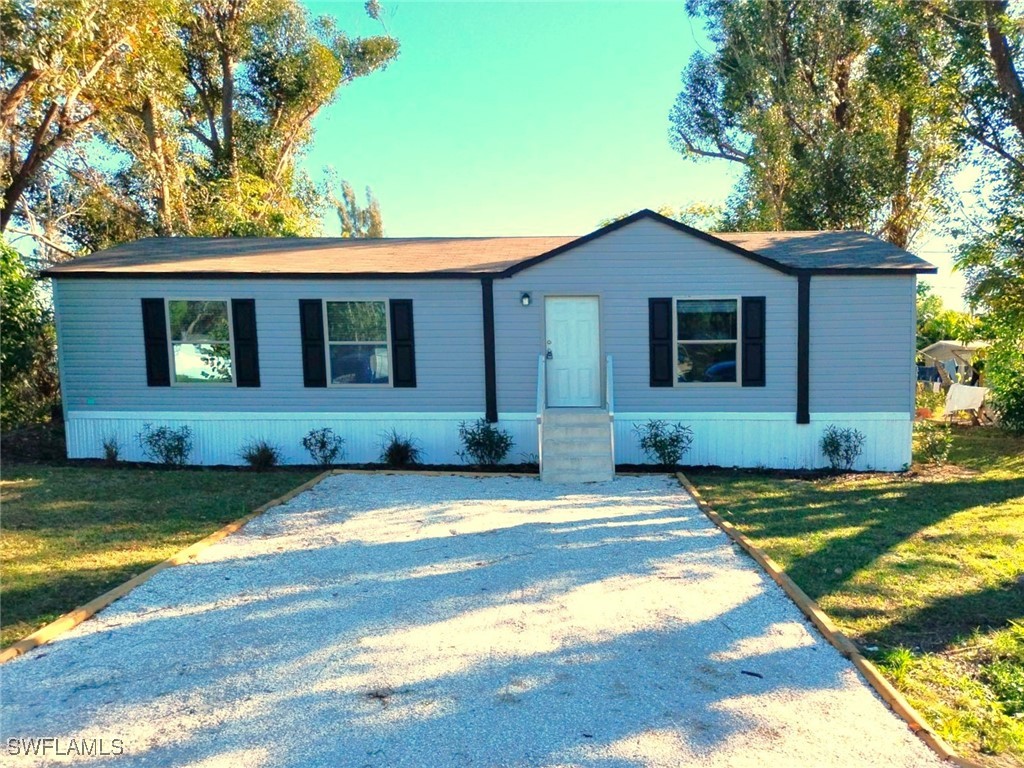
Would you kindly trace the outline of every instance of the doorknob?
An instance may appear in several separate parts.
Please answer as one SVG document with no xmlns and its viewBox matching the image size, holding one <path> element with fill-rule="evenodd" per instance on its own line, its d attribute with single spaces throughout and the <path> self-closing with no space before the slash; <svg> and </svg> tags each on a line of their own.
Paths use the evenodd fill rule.
<svg viewBox="0 0 1024 768">
<path fill-rule="evenodd" d="M 553 354 L 551 349 L 548 349 L 545 356 L 547 361 L 548 360 L 552 360 L 553 358 Z"/>
</svg>

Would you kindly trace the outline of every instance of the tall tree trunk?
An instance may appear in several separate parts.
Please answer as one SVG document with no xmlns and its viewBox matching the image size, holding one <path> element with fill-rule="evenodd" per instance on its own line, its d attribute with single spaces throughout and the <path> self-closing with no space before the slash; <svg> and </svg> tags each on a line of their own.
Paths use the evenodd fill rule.
<svg viewBox="0 0 1024 768">
<path fill-rule="evenodd" d="M 895 143 L 894 162 L 895 171 L 897 175 L 896 188 L 892 199 L 890 213 L 882 234 L 888 242 L 905 249 L 910 239 L 910 229 L 909 214 L 911 199 L 909 188 L 910 170 L 910 146 L 912 134 L 913 118 L 910 108 L 905 104 L 901 104 L 897 118 L 897 131 Z"/>
<path fill-rule="evenodd" d="M 1014 63 L 1008 40 L 1000 28 L 1000 18 L 1006 16 L 1008 8 L 1008 0 L 985 0 L 986 27 L 989 44 L 989 53 L 995 67 L 995 76 L 997 84 L 1007 101 L 1007 109 L 1011 120 L 1021 137 L 1024 138 L 1024 85 Z"/>
<path fill-rule="evenodd" d="M 171 195 L 162 133 L 157 125 L 155 111 L 152 98 L 147 96 L 143 104 L 141 114 L 149 152 L 154 170 L 157 175 L 157 193 L 156 197 L 157 219 L 157 234 L 161 236 L 169 236 L 174 234 L 173 218 L 170 211 L 171 203 Z"/>
<path fill-rule="evenodd" d="M 226 42 L 221 42 L 219 53 L 222 79 L 221 100 L 222 151 L 230 176 L 236 176 L 236 155 L 233 137 L 234 77 L 235 62 Z"/>
</svg>

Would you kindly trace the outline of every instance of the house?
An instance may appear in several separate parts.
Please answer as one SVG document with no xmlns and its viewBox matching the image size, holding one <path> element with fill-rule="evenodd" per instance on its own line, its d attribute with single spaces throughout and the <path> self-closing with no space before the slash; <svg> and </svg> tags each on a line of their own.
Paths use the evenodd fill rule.
<svg viewBox="0 0 1024 768">
<path fill-rule="evenodd" d="M 857 467 L 894 470 L 910 462 L 915 376 L 915 280 L 935 268 L 904 250 L 857 231 L 706 233 L 645 210 L 582 237 L 528 237 L 379 239 L 151 238 L 119 246 L 46 270 L 52 280 L 69 458 L 99 457 L 106 437 L 117 437 L 128 459 L 142 459 L 135 437 L 146 423 L 192 426 L 195 464 L 238 464 L 240 446 L 257 437 L 279 444 L 287 462 L 309 462 L 299 442 L 310 429 L 329 426 L 346 438 L 346 462 L 376 461 L 382 434 L 392 428 L 418 439 L 428 464 L 457 462 L 459 423 L 484 418 L 508 431 L 516 441 L 509 462 L 540 456 L 550 475 L 602 476 L 615 463 L 644 463 L 633 426 L 655 418 L 686 423 L 695 433 L 687 464 L 785 468 L 822 467 L 819 439 L 826 425 L 857 428 L 868 438 Z"/>
</svg>

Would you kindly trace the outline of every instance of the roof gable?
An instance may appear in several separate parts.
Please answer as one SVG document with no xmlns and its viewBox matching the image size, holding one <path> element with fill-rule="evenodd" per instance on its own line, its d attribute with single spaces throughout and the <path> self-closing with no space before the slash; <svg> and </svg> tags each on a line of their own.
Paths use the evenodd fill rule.
<svg viewBox="0 0 1024 768">
<path fill-rule="evenodd" d="M 613 222 L 595 231 L 559 246 L 547 252 L 521 262 L 505 270 L 501 276 L 506 277 L 540 263 L 644 219 L 651 219 L 685 233 L 787 274 L 796 274 L 798 270 L 776 260 L 748 250 L 716 236 L 661 215 L 649 209 L 644 209 Z"/>
</svg>

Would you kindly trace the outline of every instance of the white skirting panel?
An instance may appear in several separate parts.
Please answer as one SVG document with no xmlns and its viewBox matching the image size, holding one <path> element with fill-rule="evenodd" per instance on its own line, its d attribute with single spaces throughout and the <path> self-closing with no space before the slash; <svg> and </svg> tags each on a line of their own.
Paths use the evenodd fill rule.
<svg viewBox="0 0 1024 768">
<path fill-rule="evenodd" d="M 137 437 L 145 425 L 179 427 L 187 424 L 193 431 L 193 448 L 189 463 L 200 465 L 244 465 L 239 453 L 243 446 L 256 439 L 264 439 L 279 446 L 284 464 L 309 464 L 312 460 L 301 444 L 302 437 L 314 428 L 329 427 L 345 439 L 344 454 L 338 463 L 366 463 L 378 461 L 385 434 L 392 429 L 416 439 L 423 452 L 422 462 L 432 464 L 461 464 L 456 452 L 462 448 L 458 433 L 460 422 L 472 422 L 483 417 L 482 413 L 278 413 L 227 412 L 223 413 L 185 412 L 96 412 L 70 411 L 66 419 L 68 458 L 102 458 L 104 439 L 115 437 L 121 446 L 121 459 L 129 461 L 146 461 Z M 513 416 L 503 420 L 499 426 L 512 434 L 515 444 L 507 459 L 510 464 L 536 459 L 536 431 L 535 416 L 522 419 Z"/>
<path fill-rule="evenodd" d="M 899 470 L 911 462 L 912 419 L 908 413 L 811 413 L 811 424 L 797 424 L 793 413 L 729 413 L 616 413 L 616 463 L 640 464 L 650 462 L 641 450 L 634 427 L 654 418 L 686 425 L 693 430 L 694 438 L 690 449 L 681 462 L 686 465 L 788 469 L 807 469 L 827 467 L 829 463 L 820 450 L 820 440 L 827 426 L 834 424 L 841 428 L 856 428 L 866 437 L 863 452 L 853 468 L 860 470 Z"/>
<path fill-rule="evenodd" d="M 482 418 L 482 413 L 229 413 L 70 411 L 65 422 L 69 458 L 102 458 L 104 440 L 114 436 L 121 444 L 121 458 L 130 461 L 145 461 L 137 437 L 144 425 L 190 426 L 194 432 L 191 463 L 205 465 L 238 465 L 244 463 L 238 454 L 244 445 L 255 439 L 265 439 L 280 447 L 284 464 L 307 464 L 311 460 L 301 445 L 301 438 L 312 429 L 329 426 L 345 439 L 344 463 L 377 462 L 384 434 L 392 429 L 418 440 L 426 464 L 460 464 L 458 424 Z M 650 462 L 640 449 L 634 426 L 655 418 L 686 424 L 694 430 L 694 443 L 682 463 L 689 465 L 783 468 L 815 468 L 828 466 L 818 444 L 828 424 L 859 429 L 866 437 L 864 451 L 854 468 L 865 470 L 898 470 L 911 461 L 912 422 L 908 413 L 811 413 L 811 424 L 798 426 L 792 413 L 704 413 L 620 413 L 615 416 L 616 463 L 638 464 Z M 514 441 L 507 463 L 535 462 L 538 453 L 535 415 L 531 413 L 501 413 L 498 426 L 511 434 Z"/>
</svg>

